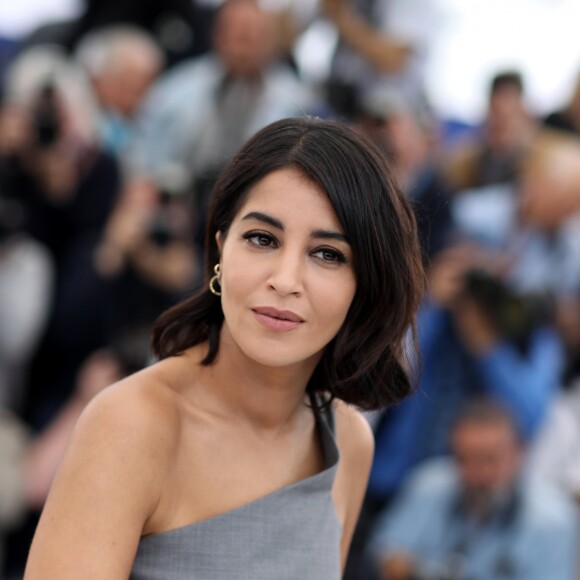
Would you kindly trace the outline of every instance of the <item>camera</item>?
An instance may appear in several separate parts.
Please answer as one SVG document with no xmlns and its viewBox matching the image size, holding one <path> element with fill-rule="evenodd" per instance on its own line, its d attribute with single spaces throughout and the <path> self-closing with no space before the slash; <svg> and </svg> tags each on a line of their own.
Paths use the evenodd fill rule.
<svg viewBox="0 0 580 580">
<path fill-rule="evenodd" d="M 148 237 L 157 247 L 164 248 L 181 236 L 175 224 L 175 205 L 185 201 L 189 186 L 187 172 L 178 164 L 167 164 L 157 174 L 155 180 L 159 198 L 158 205 L 148 228 Z"/>
<path fill-rule="evenodd" d="M 502 280 L 486 271 L 479 269 L 471 269 L 464 275 L 464 295 L 473 299 L 489 317 L 496 330 L 504 337 L 512 340 L 524 349 L 531 332 L 537 327 L 550 322 L 553 317 L 554 306 L 552 297 L 546 293 L 519 293 L 515 291 Z"/>
<path fill-rule="evenodd" d="M 37 143 L 43 149 L 52 147 L 59 139 L 61 135 L 61 122 L 57 91 L 54 83 L 51 79 L 47 79 L 41 88 L 33 111 L 33 126 Z"/>
</svg>

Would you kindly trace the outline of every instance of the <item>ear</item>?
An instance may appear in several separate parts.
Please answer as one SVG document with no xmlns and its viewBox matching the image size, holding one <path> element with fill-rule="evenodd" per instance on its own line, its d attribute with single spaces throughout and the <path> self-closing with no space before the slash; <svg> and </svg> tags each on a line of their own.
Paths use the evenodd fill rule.
<svg viewBox="0 0 580 580">
<path fill-rule="evenodd" d="M 215 237 L 216 243 L 220 254 L 221 256 L 223 245 L 223 240 L 222 236 L 221 231 L 217 231 Z"/>
</svg>

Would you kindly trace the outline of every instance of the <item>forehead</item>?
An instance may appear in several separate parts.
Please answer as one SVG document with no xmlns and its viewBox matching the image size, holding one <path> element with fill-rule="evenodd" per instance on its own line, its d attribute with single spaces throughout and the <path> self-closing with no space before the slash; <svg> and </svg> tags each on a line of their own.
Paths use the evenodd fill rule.
<svg viewBox="0 0 580 580">
<path fill-rule="evenodd" d="M 500 421 L 488 424 L 468 423 L 461 424 L 456 427 L 453 433 L 453 440 L 454 446 L 457 450 L 482 449 L 508 448 L 516 444 L 516 436 L 511 426 L 506 423 Z"/>
<path fill-rule="evenodd" d="M 272 12 L 261 9 L 256 3 L 250 0 L 235 0 L 226 3 L 218 13 L 216 23 L 221 33 L 224 30 L 231 31 L 232 28 L 236 29 L 243 29 L 247 27 L 267 27 L 274 26 L 275 22 L 275 18 Z"/>
<path fill-rule="evenodd" d="M 310 225 L 316 228 L 330 228 L 342 232 L 343 230 L 330 201 L 324 190 L 297 170 L 292 168 L 285 168 L 271 172 L 251 187 L 234 221 L 241 219 L 249 212 L 258 211 L 269 214 L 288 224 L 299 224 Z"/>
</svg>

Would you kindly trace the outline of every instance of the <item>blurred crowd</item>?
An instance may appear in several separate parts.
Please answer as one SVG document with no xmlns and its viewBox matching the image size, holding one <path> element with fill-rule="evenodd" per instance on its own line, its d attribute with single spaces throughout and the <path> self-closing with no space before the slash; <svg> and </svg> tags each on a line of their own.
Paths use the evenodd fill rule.
<svg viewBox="0 0 580 580">
<path fill-rule="evenodd" d="M 203 226 L 208 196 L 220 169 L 253 132 L 277 119 L 308 114 L 344 120 L 372 139 L 392 161 L 402 187 L 415 207 L 429 285 L 416 330 L 418 356 L 409 356 L 409 370 L 416 378 L 416 393 L 399 406 L 368 416 L 375 430 L 376 450 L 368 490 L 345 576 L 349 580 L 478 579 L 573 580 L 580 572 L 577 556 L 580 491 L 580 81 L 568 104 L 544 117 L 526 107 L 525 80 L 517 70 L 498 71 L 489 81 L 487 112 L 476 127 L 449 122 L 431 108 L 422 82 L 437 13 L 432 0 L 171 0 L 143 2 L 86 0 L 81 17 L 71 21 L 47 23 L 25 38 L 0 40 L 9 49 L 0 61 L 0 567 L 2 580 L 20 579 L 33 529 L 73 426 L 88 401 L 107 385 L 151 363 L 148 347 L 150 326 L 158 314 L 190 293 L 202 282 Z M 303 34 L 321 20 L 333 27 L 337 40 L 326 79 L 307 81 L 293 50 Z"/>
</svg>

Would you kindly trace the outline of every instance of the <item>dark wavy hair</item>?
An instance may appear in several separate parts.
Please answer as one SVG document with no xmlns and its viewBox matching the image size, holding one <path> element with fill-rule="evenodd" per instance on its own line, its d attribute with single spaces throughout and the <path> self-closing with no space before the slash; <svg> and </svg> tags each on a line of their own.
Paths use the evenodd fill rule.
<svg viewBox="0 0 580 580">
<path fill-rule="evenodd" d="M 153 325 L 152 351 L 160 359 L 181 354 L 190 347 L 207 341 L 208 352 L 202 364 L 211 365 L 218 355 L 220 331 L 224 317 L 219 298 L 210 293 L 207 283 L 220 256 L 215 237 L 218 231 L 225 237 L 236 214 L 243 204 L 251 187 L 271 172 L 284 168 L 294 168 L 325 191 L 351 246 L 357 286 L 355 295 L 344 322 L 336 337 L 328 345 L 308 384 L 308 393 L 324 393 L 364 409 L 375 409 L 396 403 L 411 391 L 411 383 L 402 365 L 410 331 L 414 331 L 415 316 L 424 291 L 424 273 L 413 210 L 398 186 L 387 160 L 372 143 L 342 123 L 306 117 L 281 120 L 266 127 L 249 140 L 223 171 L 213 190 L 205 233 L 206 253 L 205 271 L 206 283 L 196 294 L 162 314 Z"/>
</svg>

